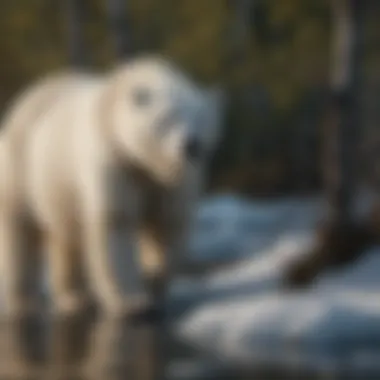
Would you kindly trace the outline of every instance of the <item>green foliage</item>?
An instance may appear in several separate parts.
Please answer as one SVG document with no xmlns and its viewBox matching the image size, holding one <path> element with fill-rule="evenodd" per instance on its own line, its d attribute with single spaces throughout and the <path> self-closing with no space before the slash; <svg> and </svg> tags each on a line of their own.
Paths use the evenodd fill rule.
<svg viewBox="0 0 380 380">
<path fill-rule="evenodd" d="M 230 173 L 219 168 L 251 172 L 252 167 L 260 160 L 262 166 L 274 160 L 284 163 L 286 147 L 295 129 L 294 125 L 301 100 L 315 87 L 322 87 L 326 83 L 329 61 L 329 0 L 254 0 L 258 4 L 257 12 L 250 17 L 251 22 L 245 40 L 233 42 L 234 28 L 239 25 L 233 5 L 228 7 L 228 1 L 216 0 L 128 0 L 129 19 L 135 43 L 142 50 L 155 50 L 166 54 L 179 63 L 198 79 L 206 83 L 225 83 L 231 89 L 232 99 L 226 130 L 226 139 L 216 160 L 215 173 Z M 1 105 L 21 87 L 37 75 L 67 64 L 65 21 L 59 1 L 39 0 L 13 0 L 2 2 L 0 17 L 0 55 Z M 91 59 L 95 67 L 103 67 L 112 63 L 114 57 L 109 41 L 105 11 L 105 0 L 87 0 L 87 21 L 84 27 Z M 234 42 L 239 42 L 243 53 L 229 65 L 228 60 Z M 223 182 L 219 174 L 218 181 Z"/>
</svg>

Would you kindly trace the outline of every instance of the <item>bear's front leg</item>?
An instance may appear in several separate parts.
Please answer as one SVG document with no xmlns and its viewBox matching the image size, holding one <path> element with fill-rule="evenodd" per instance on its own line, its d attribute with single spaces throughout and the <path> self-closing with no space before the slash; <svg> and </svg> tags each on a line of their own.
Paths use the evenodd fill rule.
<svg viewBox="0 0 380 380">
<path fill-rule="evenodd" d="M 179 273 L 182 258 L 187 242 L 187 224 L 182 220 L 180 221 L 176 220 L 171 223 L 163 220 L 157 220 L 156 223 L 150 223 L 145 225 L 140 231 L 139 237 L 140 251 L 140 259 L 145 279 L 156 302 L 162 305 L 165 301 L 165 297 L 167 293 L 169 284 L 175 275 Z"/>
<path fill-rule="evenodd" d="M 123 218 L 116 223 L 102 207 L 86 211 L 83 225 L 84 251 L 90 285 L 103 311 L 108 315 L 125 316 L 138 314 L 148 310 L 150 306 L 149 300 L 144 288 L 138 264 L 132 246 L 136 237 L 133 219 Z M 127 285 L 124 290 L 122 284 Z"/>
</svg>

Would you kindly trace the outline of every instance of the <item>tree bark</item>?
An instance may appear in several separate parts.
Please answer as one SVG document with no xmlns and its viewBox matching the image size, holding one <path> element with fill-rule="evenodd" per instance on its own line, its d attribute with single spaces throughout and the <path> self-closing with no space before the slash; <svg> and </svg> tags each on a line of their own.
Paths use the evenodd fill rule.
<svg viewBox="0 0 380 380">
<path fill-rule="evenodd" d="M 88 59 L 86 46 L 84 32 L 84 26 L 86 14 L 85 0 L 65 0 L 63 3 L 64 9 L 64 13 L 66 17 L 67 42 L 69 59 L 70 64 L 76 67 L 85 67 L 88 63 Z"/>
<path fill-rule="evenodd" d="M 291 285 L 304 285 L 308 284 L 327 267 L 346 264 L 357 258 L 364 249 L 373 242 L 373 236 L 368 225 L 358 224 L 354 214 L 354 204 L 356 193 L 357 177 L 355 173 L 358 160 L 359 116 L 359 96 L 361 81 L 360 69 L 362 57 L 365 0 L 332 0 L 333 32 L 331 78 L 331 101 L 328 114 L 328 119 L 323 132 L 324 150 L 322 160 L 323 167 L 325 192 L 328 203 L 328 212 L 327 219 L 318 230 L 319 238 L 317 244 L 305 258 L 293 264 L 286 274 L 285 281 Z"/>
<path fill-rule="evenodd" d="M 224 62 L 224 74 L 229 80 L 233 74 L 236 63 L 239 63 L 245 60 L 247 50 L 245 45 L 249 36 L 250 24 L 252 19 L 251 14 L 253 13 L 256 0 L 238 0 L 233 2 L 231 1 L 227 4 L 233 9 L 232 13 L 234 16 L 226 28 L 225 33 L 222 37 L 226 48 Z"/>
<path fill-rule="evenodd" d="M 107 10 L 107 14 L 112 43 L 117 59 L 128 59 L 134 51 L 133 41 L 130 26 L 130 21 L 127 16 L 127 0 L 106 0 Z"/>
<path fill-rule="evenodd" d="M 362 56 L 363 22 L 363 0 L 332 0 L 332 5 L 334 24 L 334 34 L 333 38 L 331 88 L 332 101 L 330 114 L 331 122 L 326 125 L 326 132 L 325 163 L 324 161 L 326 191 L 330 209 L 329 219 L 336 224 L 353 223 L 352 206 L 357 183 L 355 174 L 358 149 L 358 134 L 360 119 L 359 115 L 360 111 L 359 97 L 360 89 L 360 64 Z"/>
</svg>

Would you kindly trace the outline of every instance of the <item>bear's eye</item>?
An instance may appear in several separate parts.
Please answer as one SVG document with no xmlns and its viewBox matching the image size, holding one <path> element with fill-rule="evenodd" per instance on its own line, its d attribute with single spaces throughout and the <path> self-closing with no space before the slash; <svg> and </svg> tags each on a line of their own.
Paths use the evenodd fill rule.
<svg viewBox="0 0 380 380">
<path fill-rule="evenodd" d="M 142 88 L 136 88 L 132 93 L 132 99 L 134 103 L 137 107 L 145 107 L 149 106 L 152 102 L 153 96 L 151 92 L 146 88 L 140 87 Z"/>
</svg>

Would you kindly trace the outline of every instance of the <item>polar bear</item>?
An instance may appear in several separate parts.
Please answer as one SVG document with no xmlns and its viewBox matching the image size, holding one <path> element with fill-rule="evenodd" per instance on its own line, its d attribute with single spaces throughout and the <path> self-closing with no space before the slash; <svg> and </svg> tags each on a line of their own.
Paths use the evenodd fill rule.
<svg viewBox="0 0 380 380">
<path fill-rule="evenodd" d="M 170 278 L 178 267 L 202 183 L 203 171 L 219 138 L 220 112 L 223 97 L 221 92 L 202 88 L 192 81 L 174 65 L 163 58 L 150 56 L 136 58 L 107 74 L 68 73 L 47 78 L 33 87 L 14 104 L 5 120 L 1 134 L 0 220 L 1 268 L 6 312 L 12 315 L 26 311 L 34 304 L 34 289 L 38 279 L 39 251 L 44 252 L 48 266 L 53 309 L 61 315 L 81 309 L 92 296 L 104 312 L 119 315 L 147 308 L 151 303 L 144 278 L 155 279 L 155 289 L 161 297 Z M 117 266 L 111 259 L 116 251 Z"/>
</svg>

